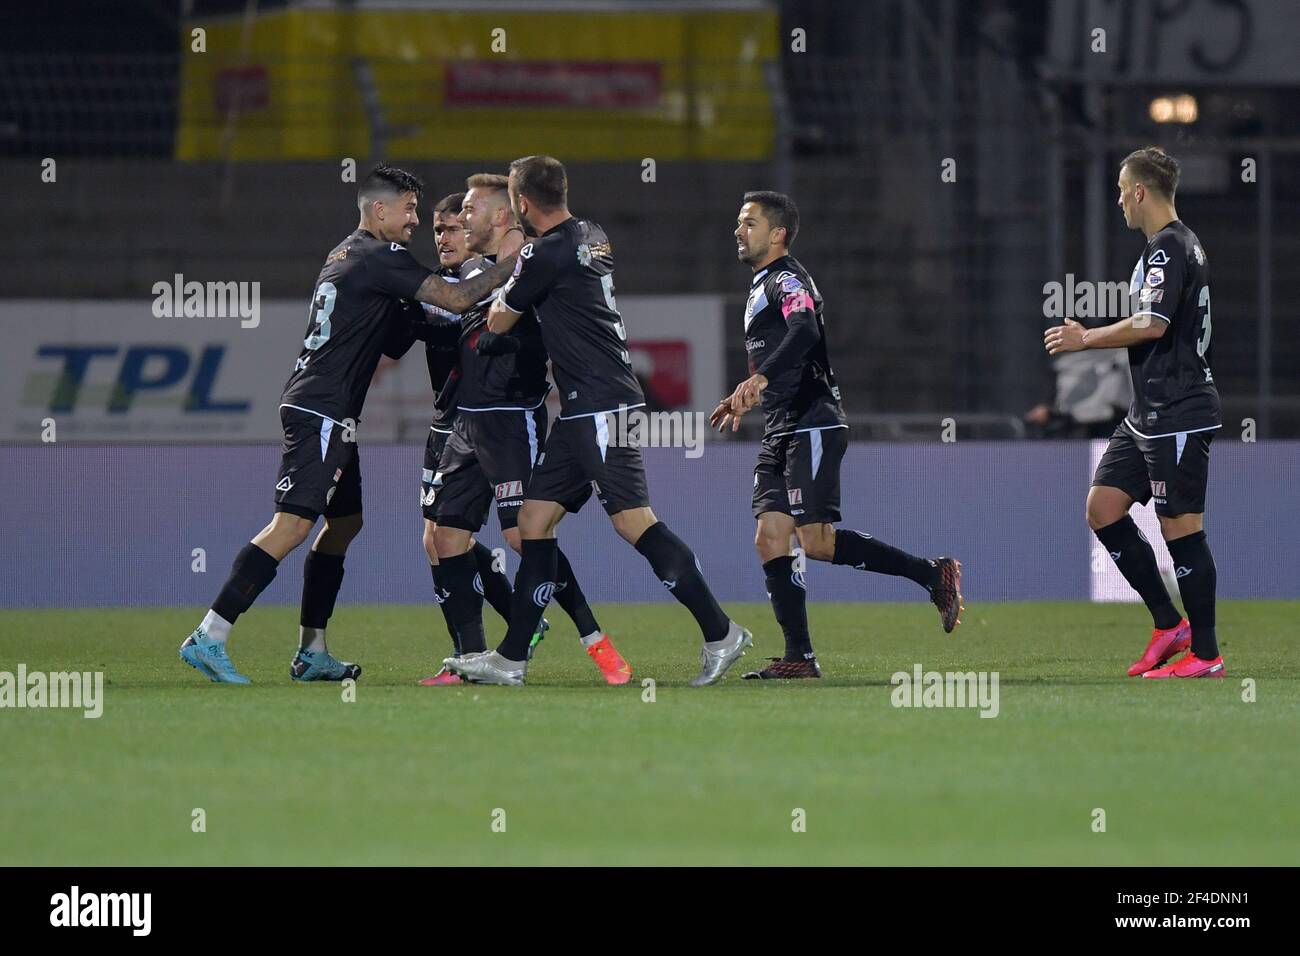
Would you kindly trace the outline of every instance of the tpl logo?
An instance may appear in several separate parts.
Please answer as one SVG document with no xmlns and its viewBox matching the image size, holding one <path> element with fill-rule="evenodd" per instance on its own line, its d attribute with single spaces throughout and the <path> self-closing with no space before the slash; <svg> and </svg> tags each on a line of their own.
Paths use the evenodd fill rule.
<svg viewBox="0 0 1300 956">
<path fill-rule="evenodd" d="M 63 360 L 47 410 L 53 412 L 71 412 L 75 409 L 92 362 L 121 357 L 116 378 L 109 388 L 105 408 L 108 413 L 123 414 L 129 411 L 139 394 L 164 392 L 182 386 L 188 378 L 188 388 L 183 398 L 176 398 L 183 411 L 199 413 L 243 413 L 250 409 L 248 400 L 219 400 L 212 396 L 225 351 L 224 345 L 210 345 L 203 348 L 196 361 L 192 361 L 190 352 L 184 347 L 159 345 L 130 346 L 123 350 L 114 345 L 41 345 L 36 353 L 39 358 Z"/>
</svg>

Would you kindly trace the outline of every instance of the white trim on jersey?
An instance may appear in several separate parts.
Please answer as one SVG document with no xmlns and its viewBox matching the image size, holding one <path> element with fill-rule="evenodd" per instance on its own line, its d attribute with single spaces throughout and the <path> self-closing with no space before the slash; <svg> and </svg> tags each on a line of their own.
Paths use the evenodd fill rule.
<svg viewBox="0 0 1300 956">
<path fill-rule="evenodd" d="M 607 420 L 603 417 L 597 417 L 595 421 L 596 437 L 601 457 L 603 463 L 606 459 L 609 439 Z"/>
<path fill-rule="evenodd" d="M 820 430 L 810 432 L 810 441 L 812 460 L 812 478 L 816 479 L 820 466 L 823 453 Z"/>
<path fill-rule="evenodd" d="M 1152 315 L 1164 320 L 1167 324 L 1171 324 L 1170 318 L 1150 310 L 1144 310 L 1133 313 L 1129 318 L 1134 318 L 1141 315 Z"/>
<path fill-rule="evenodd" d="M 819 426 L 815 426 L 764 436 L 763 440 L 770 438 L 785 437 L 794 434 L 809 432 L 819 432 L 825 430 L 844 428 L 848 428 L 848 424 L 835 424 L 837 425 Z"/>
<path fill-rule="evenodd" d="M 1220 429 L 1222 425 L 1207 426 L 1202 428 L 1194 429 L 1181 432 L 1164 433 L 1156 435 L 1146 435 L 1136 430 L 1125 417 L 1123 424 L 1136 436 L 1148 440 L 1157 438 L 1172 437 L 1179 435 L 1186 435 L 1206 431 Z"/>
<path fill-rule="evenodd" d="M 530 452 L 530 468 L 535 467 L 539 451 L 539 446 L 536 421 L 530 410 L 526 410 L 522 412 L 524 416 Z"/>
<path fill-rule="evenodd" d="M 430 430 L 436 433 L 449 435 L 452 434 L 452 429 L 440 429 L 432 425 Z"/>
<path fill-rule="evenodd" d="M 335 420 L 315 410 L 310 409 L 286 403 L 281 403 L 279 408 L 289 408 L 317 416 L 343 428 L 348 427 L 343 423 Z"/>
<path fill-rule="evenodd" d="M 320 430 L 320 440 L 321 458 L 322 462 L 325 460 L 328 448 L 329 440 L 334 424 L 332 420 L 323 418 Z"/>
<path fill-rule="evenodd" d="M 607 415 L 642 407 L 647 403 L 643 402 L 632 405 L 625 405 L 618 408 L 575 415 L 567 416 L 563 415 L 559 416 L 559 420 L 573 420 L 587 417 L 600 416 Z"/>
</svg>

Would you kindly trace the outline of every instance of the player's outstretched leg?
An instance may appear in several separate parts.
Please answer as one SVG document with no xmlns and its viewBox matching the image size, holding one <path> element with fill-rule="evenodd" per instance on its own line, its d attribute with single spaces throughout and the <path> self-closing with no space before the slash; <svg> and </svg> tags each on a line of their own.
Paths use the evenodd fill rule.
<svg viewBox="0 0 1300 956">
<path fill-rule="evenodd" d="M 803 573 L 795 569 L 795 558 L 790 552 L 790 540 L 795 531 L 795 521 L 790 515 L 775 511 L 763 511 L 758 515 L 755 545 L 764 570 L 766 587 L 776 620 L 782 631 L 785 642 L 785 653 L 783 657 L 769 659 L 769 663 L 761 669 L 744 673 L 742 679 L 816 679 L 821 677 L 809 631 L 806 607 L 806 593 Z"/>
<path fill-rule="evenodd" d="M 1091 529 L 1127 582 L 1142 599 L 1153 619 L 1153 634 L 1142 656 L 1127 669 L 1128 676 L 1138 676 L 1160 667 L 1169 659 L 1187 649 L 1191 641 L 1191 627 L 1175 607 L 1161 577 L 1153 549 L 1128 512 L 1135 500 L 1121 489 L 1097 484 L 1090 489 L 1087 500 L 1087 519 Z"/>
<path fill-rule="evenodd" d="M 752 633 L 733 621 L 723 612 L 704 579 L 696 557 L 689 547 L 662 522 L 656 518 L 649 507 L 619 512 L 611 516 L 616 530 L 648 560 L 656 575 L 673 596 L 694 616 L 705 640 L 701 650 L 702 671 L 688 683 L 692 686 L 707 686 L 718 682 L 753 643 Z"/>
<path fill-rule="evenodd" d="M 906 577 L 925 588 L 929 592 L 931 601 L 938 610 L 944 630 L 950 634 L 960 622 L 960 614 L 964 607 L 960 586 L 961 566 L 959 561 L 946 557 L 931 559 L 917 557 L 883 542 L 869 534 L 853 530 L 837 530 L 834 536 L 832 563 L 870 572 Z M 804 531 L 800 528 L 801 540 Z"/>
<path fill-rule="evenodd" d="M 212 606 L 196 629 L 185 639 L 180 648 L 180 658 L 215 683 L 247 684 L 252 682 L 237 670 L 227 653 L 226 643 L 233 625 L 275 577 L 280 559 L 304 540 L 312 525 L 307 519 L 278 512 L 271 524 L 237 554 L 230 573 Z"/>
<path fill-rule="evenodd" d="M 304 563 L 304 579 L 301 604 L 299 647 L 290 665 L 290 676 L 296 682 L 356 680 L 362 674 L 360 665 L 339 660 L 329 653 L 326 640 L 326 629 L 333 612 L 343 577 L 346 548 L 361 529 L 362 519 L 359 514 L 327 519 Z"/>
<path fill-rule="evenodd" d="M 1190 652 L 1176 662 L 1143 673 L 1143 677 L 1157 679 L 1171 677 L 1201 677 L 1222 678 L 1227 674 L 1218 646 L 1215 626 L 1217 573 L 1204 531 L 1199 530 L 1165 542 L 1174 561 L 1179 588 L 1190 625 Z"/>
</svg>

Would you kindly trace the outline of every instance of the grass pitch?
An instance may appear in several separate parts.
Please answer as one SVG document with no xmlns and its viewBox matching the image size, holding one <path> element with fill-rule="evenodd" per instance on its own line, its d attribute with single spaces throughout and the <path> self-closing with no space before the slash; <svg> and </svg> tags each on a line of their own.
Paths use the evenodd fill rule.
<svg viewBox="0 0 1300 956">
<path fill-rule="evenodd" d="M 1218 865 L 1293 864 L 1299 856 L 1300 670 L 1295 658 L 1298 602 L 1222 602 L 1218 621 L 1228 680 L 1151 682 L 1123 676 L 1149 637 L 1149 620 L 1141 607 L 1058 603 L 972 605 L 961 628 L 946 637 L 929 605 L 812 605 L 809 615 L 826 680 L 786 683 L 740 681 L 739 674 L 782 646 L 767 605 L 733 605 L 726 609 L 756 632 L 756 646 L 721 685 L 701 690 L 683 686 L 697 670 L 698 633 L 686 612 L 673 604 L 603 606 L 596 613 L 636 671 L 631 685 L 606 688 L 557 607 L 525 688 L 414 686 L 449 643 L 433 607 L 342 607 L 330 625 L 332 651 L 365 667 L 354 702 L 344 702 L 339 685 L 294 685 L 287 676 L 298 624 L 296 608 L 256 607 L 240 621 L 229 647 L 253 687 L 213 686 L 177 658 L 177 646 L 198 619 L 199 609 L 0 612 L 0 670 L 105 672 L 105 712 L 95 721 L 70 710 L 0 710 L 0 862 L 7 864 L 973 864 Z M 899 709 L 891 705 L 890 674 L 923 670 L 999 672 L 999 716 L 986 720 L 975 709 Z M 656 679 L 654 702 L 645 702 L 644 676 Z M 1243 678 L 1254 680 L 1255 702 L 1244 702 Z M 197 808 L 206 814 L 206 832 L 191 830 Z M 1105 812 L 1105 832 L 1093 832 L 1097 808 Z M 806 832 L 793 832 L 797 809 L 803 811 Z M 490 638 L 504 630 L 489 611 Z"/>
</svg>

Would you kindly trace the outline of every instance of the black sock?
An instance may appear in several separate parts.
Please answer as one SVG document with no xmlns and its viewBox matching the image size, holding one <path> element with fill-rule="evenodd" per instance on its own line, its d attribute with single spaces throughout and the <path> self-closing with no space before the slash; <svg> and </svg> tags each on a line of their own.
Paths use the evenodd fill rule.
<svg viewBox="0 0 1300 956">
<path fill-rule="evenodd" d="M 510 622 L 505 638 L 497 649 L 502 656 L 514 662 L 525 662 L 530 643 L 547 604 L 553 595 L 556 577 L 558 545 L 554 538 L 521 541 L 521 561 L 514 585 Z"/>
<path fill-rule="evenodd" d="M 232 624 L 247 610 L 276 575 L 279 561 L 255 544 L 249 543 L 236 555 L 230 574 L 210 608 L 219 616 Z"/>
<path fill-rule="evenodd" d="M 1174 606 L 1160 574 L 1153 550 L 1129 514 L 1118 521 L 1094 532 L 1132 588 L 1138 593 L 1150 611 L 1155 628 L 1166 629 L 1176 627 L 1182 618 Z"/>
<path fill-rule="evenodd" d="M 1216 567 L 1203 530 L 1165 543 L 1174 562 L 1180 592 L 1191 629 L 1192 652 L 1201 660 L 1212 660 L 1219 656 L 1216 631 L 1216 590 L 1217 576 Z"/>
<path fill-rule="evenodd" d="M 718 604 L 699 570 L 694 553 L 660 520 L 644 532 L 635 545 L 636 549 L 646 557 L 657 575 L 677 600 L 687 608 L 697 620 L 706 642 L 715 642 L 726 637 L 730 628 L 730 620 Z"/>
<path fill-rule="evenodd" d="M 557 548 L 557 569 L 554 599 L 573 621 L 580 637 L 585 637 L 601 629 L 595 618 L 579 585 L 567 558 L 563 552 Z"/>
<path fill-rule="evenodd" d="M 446 596 L 438 583 L 437 565 L 430 565 L 434 584 L 434 590 L 435 600 L 445 620 L 453 646 L 454 656 L 460 657 L 462 651 L 459 636 L 451 616 L 450 609 L 446 602 Z"/>
<path fill-rule="evenodd" d="M 860 570 L 908 578 L 928 589 L 939 581 L 940 574 L 935 564 L 928 559 L 917 557 L 887 544 L 865 533 L 851 530 L 837 530 L 835 537 L 833 564 L 850 566 Z"/>
<path fill-rule="evenodd" d="M 473 551 L 483 588 L 483 596 L 489 605 L 508 623 L 510 614 L 512 590 L 510 582 L 504 571 L 496 569 L 493 552 L 480 542 L 476 542 Z"/>
<path fill-rule="evenodd" d="M 458 638 L 460 653 L 468 654 L 486 650 L 482 616 L 483 595 L 481 591 L 481 580 L 476 583 L 478 572 L 477 561 L 472 551 L 451 557 L 440 557 L 439 564 L 434 567 L 435 582 L 443 597 L 446 614 Z"/>
<path fill-rule="evenodd" d="M 344 574 L 344 556 L 323 553 L 313 550 L 308 553 L 304 565 L 304 577 L 300 615 L 300 626 L 324 630 L 332 614 Z"/>
<path fill-rule="evenodd" d="M 815 659 L 809 633 L 806 610 L 806 593 L 802 574 L 794 571 L 794 556 L 787 555 L 770 560 L 763 564 L 767 588 L 776 619 L 784 634 L 786 646 L 784 660 L 791 662 Z"/>
</svg>

